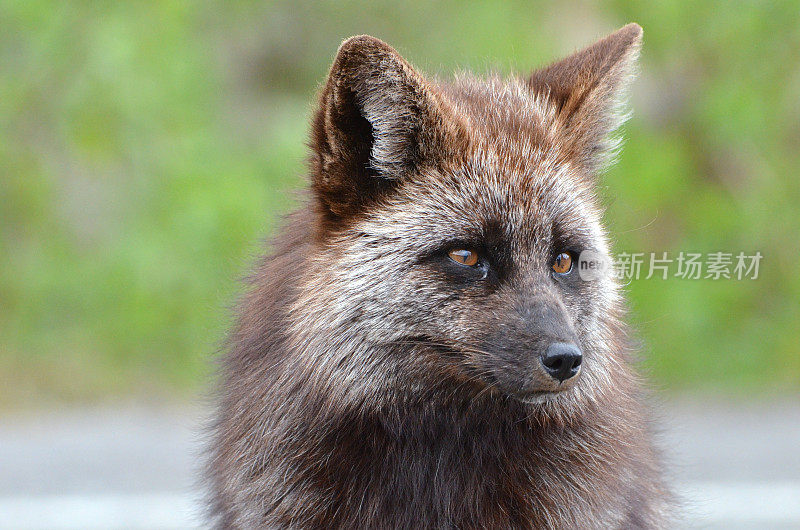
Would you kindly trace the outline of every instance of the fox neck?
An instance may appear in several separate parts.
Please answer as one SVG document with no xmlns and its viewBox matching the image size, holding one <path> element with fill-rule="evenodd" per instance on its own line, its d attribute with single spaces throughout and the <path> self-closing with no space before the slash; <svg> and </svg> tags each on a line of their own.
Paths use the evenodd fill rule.
<svg viewBox="0 0 800 530">
<path fill-rule="evenodd" d="M 561 517 L 573 517 L 577 513 L 597 510 L 607 500 L 598 498 L 592 484 L 625 482 L 621 476 L 628 467 L 614 448 L 613 439 L 631 439 L 614 420 L 593 409 L 591 421 L 577 415 L 565 421 L 505 399 L 479 397 L 475 403 L 453 400 L 446 404 L 415 401 L 400 407 L 342 410 L 318 418 L 328 429 L 324 436 L 306 439 L 294 454 L 308 455 L 307 467 L 302 473 L 304 483 L 313 485 L 324 498 L 327 492 L 349 492 L 341 498 L 325 499 L 325 503 L 361 503 L 395 521 L 399 512 L 430 513 L 435 518 L 459 512 L 470 521 L 486 521 L 480 513 L 468 513 L 478 506 L 497 505 L 497 518 L 491 526 L 522 527 L 534 521 L 560 520 L 569 526 Z M 559 515 L 546 499 L 570 499 L 571 511 Z"/>
</svg>

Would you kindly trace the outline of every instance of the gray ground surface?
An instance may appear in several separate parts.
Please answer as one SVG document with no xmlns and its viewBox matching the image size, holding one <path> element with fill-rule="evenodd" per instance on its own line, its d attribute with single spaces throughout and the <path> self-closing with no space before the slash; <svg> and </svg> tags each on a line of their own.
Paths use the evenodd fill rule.
<svg viewBox="0 0 800 530">
<path fill-rule="evenodd" d="M 205 412 L 199 408 L 159 408 L 126 407 L 52 411 L 7 415 L 0 421 L 0 528 L 189 528 L 202 526 L 199 513 L 202 502 L 197 477 Z M 800 528 L 800 402 L 765 403 L 747 406 L 696 401 L 681 403 L 667 402 L 662 408 L 663 441 L 677 489 L 685 498 L 683 527 L 718 528 Z"/>
</svg>

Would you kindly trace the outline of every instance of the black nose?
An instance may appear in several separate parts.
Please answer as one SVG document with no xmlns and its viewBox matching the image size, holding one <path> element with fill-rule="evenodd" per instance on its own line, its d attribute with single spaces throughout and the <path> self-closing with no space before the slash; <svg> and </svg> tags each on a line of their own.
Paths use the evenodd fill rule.
<svg viewBox="0 0 800 530">
<path fill-rule="evenodd" d="M 562 382 L 574 376 L 578 373 L 582 360 L 582 356 L 580 350 L 574 344 L 560 342 L 549 345 L 541 359 L 545 370 L 554 378 Z"/>
</svg>

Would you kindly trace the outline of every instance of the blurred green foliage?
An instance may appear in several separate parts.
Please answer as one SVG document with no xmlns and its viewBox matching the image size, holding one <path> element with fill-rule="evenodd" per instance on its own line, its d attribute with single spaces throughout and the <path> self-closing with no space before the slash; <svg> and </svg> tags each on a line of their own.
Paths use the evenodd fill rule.
<svg viewBox="0 0 800 530">
<path fill-rule="evenodd" d="M 634 319 L 647 347 L 647 366 L 660 386 L 678 391 L 796 391 L 800 389 L 800 206 L 800 4 L 711 2 L 611 3 L 450 2 L 398 4 L 394 2 L 49 2 L 0 0 L 0 380 L 0 405 L 43 400 L 81 400 L 123 396 L 167 397 L 196 390 L 206 384 L 214 351 L 228 323 L 227 307 L 240 288 L 237 282 L 280 214 L 289 210 L 303 174 L 307 123 L 317 89 L 342 38 L 367 32 L 390 42 L 426 73 L 445 75 L 462 68 L 524 72 L 588 43 L 633 19 L 646 29 L 640 76 L 632 91 L 633 118 L 626 127 L 627 142 L 618 165 L 605 176 L 603 193 L 618 251 L 762 252 L 761 275 L 757 281 L 638 280 L 629 285 Z"/>
</svg>

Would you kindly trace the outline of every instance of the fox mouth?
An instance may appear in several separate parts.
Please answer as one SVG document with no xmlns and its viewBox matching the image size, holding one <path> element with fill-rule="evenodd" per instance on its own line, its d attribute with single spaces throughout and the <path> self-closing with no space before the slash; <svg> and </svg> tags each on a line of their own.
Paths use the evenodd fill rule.
<svg viewBox="0 0 800 530">
<path fill-rule="evenodd" d="M 529 376 L 522 382 L 520 374 L 509 374 L 499 373 L 493 370 L 476 370 L 475 379 L 481 380 L 487 386 L 496 391 L 498 396 L 512 399 L 525 404 L 539 404 L 555 400 L 558 395 L 570 392 L 576 385 L 580 373 L 563 381 L 558 381 L 548 377 L 543 373 L 537 373 L 533 377 Z"/>
<path fill-rule="evenodd" d="M 551 391 L 542 390 L 540 391 L 533 391 L 522 393 L 512 394 L 512 397 L 525 404 L 539 404 L 547 402 L 553 399 L 557 395 L 568 389 L 565 388 Z"/>
<path fill-rule="evenodd" d="M 554 388 L 538 388 L 534 390 L 512 390 L 506 385 L 501 382 L 495 374 L 489 373 L 483 373 L 484 383 L 497 391 L 499 396 L 503 396 L 515 400 L 524 404 L 532 405 L 541 404 L 554 400 L 560 394 L 567 392 L 573 388 L 573 381 L 562 383 Z"/>
<path fill-rule="evenodd" d="M 509 398 L 525 404 L 541 404 L 555 399 L 557 395 L 569 391 L 574 385 L 575 381 L 579 377 L 572 377 L 560 382 L 547 376 L 544 372 L 535 376 L 533 382 L 529 379 L 524 382 L 518 380 L 522 377 L 518 374 L 512 375 L 509 379 L 508 374 L 498 373 L 492 369 L 465 361 L 465 355 L 477 351 L 471 347 L 466 353 L 461 345 L 450 344 L 432 339 L 424 335 L 404 339 L 403 344 L 425 345 L 452 362 L 451 368 L 458 367 L 455 372 L 461 372 L 465 379 L 473 385 L 477 394 L 482 394 L 488 390 L 488 395 L 494 395 L 499 398 Z M 486 354 L 485 350 L 479 352 Z"/>
</svg>

